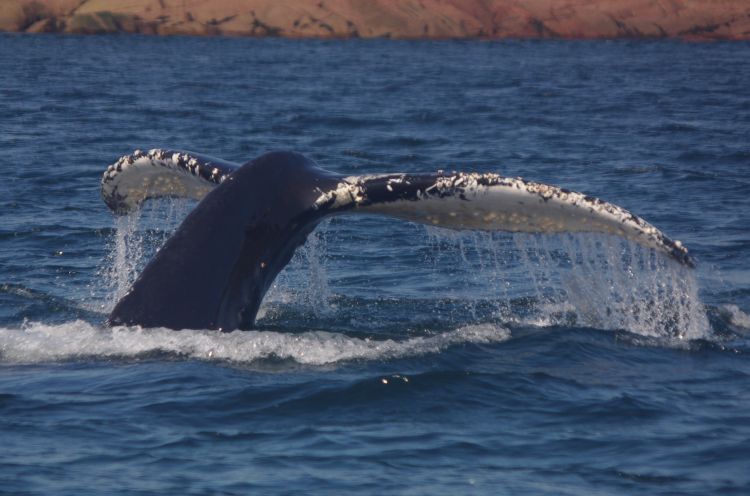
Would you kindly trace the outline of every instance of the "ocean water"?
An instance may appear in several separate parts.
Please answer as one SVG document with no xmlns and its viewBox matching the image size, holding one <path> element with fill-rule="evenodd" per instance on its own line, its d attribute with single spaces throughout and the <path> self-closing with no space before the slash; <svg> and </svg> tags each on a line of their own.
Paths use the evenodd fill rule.
<svg viewBox="0 0 750 496">
<path fill-rule="evenodd" d="M 744 43 L 518 41 L 472 42 L 329 41 L 0 35 L 0 494 L 597 494 L 750 494 L 750 44 Z M 155 202 L 129 218 L 114 219 L 98 196 L 102 170 L 122 154 L 154 147 L 182 148 L 241 162 L 276 148 L 300 151 L 330 170 L 343 173 L 451 170 L 493 171 L 584 191 L 631 209 L 689 247 L 698 262 L 696 270 L 683 269 L 653 253 L 606 236 L 450 232 L 377 217 L 337 217 L 319 228 L 280 276 L 265 301 L 255 330 L 229 333 L 105 327 L 106 313 L 192 205 L 184 201 Z"/>
</svg>

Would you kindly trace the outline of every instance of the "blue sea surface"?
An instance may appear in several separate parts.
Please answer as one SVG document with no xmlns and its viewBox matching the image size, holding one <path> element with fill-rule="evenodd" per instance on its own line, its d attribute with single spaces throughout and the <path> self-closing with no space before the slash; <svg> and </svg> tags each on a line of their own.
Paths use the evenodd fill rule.
<svg viewBox="0 0 750 496">
<path fill-rule="evenodd" d="M 363 494 L 750 495 L 750 43 L 691 44 L 669 41 L 331 41 L 117 36 L 0 35 L 0 494 Z M 228 333 L 104 326 L 107 312 L 152 254 L 193 206 L 187 201 L 160 201 L 127 218 L 115 219 L 100 199 L 99 182 L 104 168 L 126 152 L 155 147 L 187 149 L 242 163 L 272 149 L 296 150 L 337 173 L 489 171 L 558 185 L 606 199 L 640 215 L 689 248 L 698 268 L 689 270 L 644 249 L 604 236 L 451 232 L 375 216 L 333 218 L 315 232 L 267 295 L 255 330 Z"/>
</svg>

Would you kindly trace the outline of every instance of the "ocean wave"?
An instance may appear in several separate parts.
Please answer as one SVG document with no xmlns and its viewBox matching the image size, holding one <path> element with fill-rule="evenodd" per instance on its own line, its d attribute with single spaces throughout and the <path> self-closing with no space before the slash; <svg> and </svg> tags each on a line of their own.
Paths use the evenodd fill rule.
<svg viewBox="0 0 750 496">
<path fill-rule="evenodd" d="M 467 325 L 441 334 L 413 337 L 402 340 L 361 338 L 321 331 L 290 333 L 267 331 L 236 331 L 229 333 L 205 330 L 191 330 L 175 331 L 161 328 L 145 329 L 138 327 L 100 328 L 84 321 L 79 320 L 57 325 L 31 323 L 16 329 L 0 327 L 0 363 L 25 364 L 90 359 L 133 359 L 164 354 L 179 358 L 238 363 L 249 363 L 266 359 L 289 360 L 306 365 L 326 365 L 356 360 L 381 360 L 436 353 L 455 345 L 471 343 L 496 343 L 510 339 L 510 331 L 506 328 L 490 324 Z"/>
</svg>

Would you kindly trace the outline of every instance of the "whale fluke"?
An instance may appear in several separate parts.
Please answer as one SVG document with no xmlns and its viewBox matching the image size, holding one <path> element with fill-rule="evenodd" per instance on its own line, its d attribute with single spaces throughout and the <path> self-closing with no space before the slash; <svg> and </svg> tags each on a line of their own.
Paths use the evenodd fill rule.
<svg viewBox="0 0 750 496">
<path fill-rule="evenodd" d="M 622 208 L 599 199 L 565 189 L 489 173 L 392 174 L 345 176 L 324 170 L 302 155 L 289 152 L 270 152 L 242 166 L 188 152 L 153 150 L 123 157 L 106 171 L 101 185 L 105 203 L 118 215 L 131 210 L 148 198 L 169 196 L 194 198 L 201 200 L 144 270 L 128 292 L 117 304 L 107 320 L 112 325 L 139 325 L 147 327 L 233 329 L 251 327 L 264 294 L 296 250 L 324 217 L 337 214 L 373 213 L 445 228 L 551 233 L 568 232 L 598 232 L 616 235 L 664 253 L 684 265 L 695 266 L 685 247 L 640 218 Z"/>
<path fill-rule="evenodd" d="M 162 197 L 179 197 L 199 200 L 232 173 L 239 168 L 239 164 L 191 152 L 159 149 L 152 149 L 145 152 L 137 150 L 130 154 L 123 156 L 107 168 L 101 180 L 101 192 L 103 200 L 115 214 L 125 214 L 137 208 L 146 199 Z"/>
</svg>

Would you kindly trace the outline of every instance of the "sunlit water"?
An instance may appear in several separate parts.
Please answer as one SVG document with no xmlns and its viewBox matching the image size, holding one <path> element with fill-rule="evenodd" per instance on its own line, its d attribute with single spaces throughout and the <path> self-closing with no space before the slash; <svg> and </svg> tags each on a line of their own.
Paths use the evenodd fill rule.
<svg viewBox="0 0 750 496">
<path fill-rule="evenodd" d="M 572 42 L 434 43 L 2 36 L 0 50 L 0 254 L 0 481 L 10 494 L 192 493 L 533 494 L 747 494 L 748 478 L 750 283 L 749 265 L 750 104 L 747 44 L 716 44 Z M 686 269 L 648 250 L 606 235 L 541 235 L 446 231 L 372 216 L 335 218 L 321 225 L 280 275 L 264 301 L 255 330 L 226 333 L 104 326 L 105 316 L 194 204 L 183 201 L 159 201 L 128 217 L 113 219 L 98 196 L 98 180 L 105 166 L 124 152 L 154 146 L 186 148 L 241 162 L 269 149 L 295 149 L 340 173 L 460 169 L 490 171 L 553 183 L 600 196 L 638 213 L 690 248 L 698 260 L 698 270 Z"/>
</svg>

